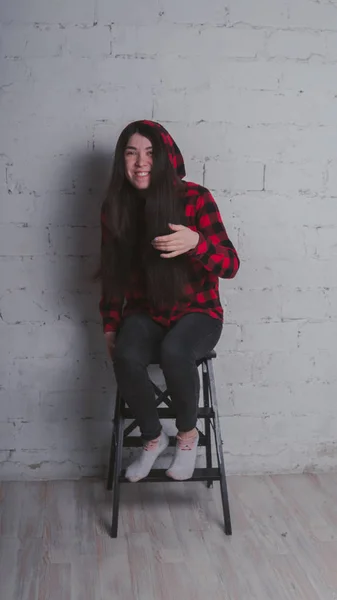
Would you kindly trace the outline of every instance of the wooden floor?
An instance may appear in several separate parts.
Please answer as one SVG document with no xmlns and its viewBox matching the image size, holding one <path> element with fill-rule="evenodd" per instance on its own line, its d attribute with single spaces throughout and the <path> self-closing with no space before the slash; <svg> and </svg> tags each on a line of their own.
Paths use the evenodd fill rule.
<svg viewBox="0 0 337 600">
<path fill-rule="evenodd" d="M 229 477 L 229 487 L 233 527 L 233 538 L 226 537 L 222 530 L 220 498 L 218 483 L 210 491 L 202 483 L 134 484 L 122 486 L 119 539 L 113 541 L 105 532 L 110 518 L 110 494 L 105 491 L 102 482 L 87 480 L 79 482 L 21 483 L 7 482 L 0 484 L 0 600 L 149 600 L 337 600 L 337 474 L 251 477 Z"/>
</svg>

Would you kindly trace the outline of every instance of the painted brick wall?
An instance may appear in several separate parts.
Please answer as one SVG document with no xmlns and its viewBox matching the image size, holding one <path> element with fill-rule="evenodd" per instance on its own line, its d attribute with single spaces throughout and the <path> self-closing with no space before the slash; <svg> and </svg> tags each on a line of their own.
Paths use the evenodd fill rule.
<svg viewBox="0 0 337 600">
<path fill-rule="evenodd" d="M 42 0 L 8 0 L 1 5 L 0 86 L 0 181 L 1 191 L 0 244 L 0 478 L 77 477 L 105 472 L 114 386 L 112 371 L 106 356 L 98 312 L 98 290 L 89 280 L 97 262 L 99 246 L 99 208 L 108 176 L 116 135 L 129 120 L 151 117 L 166 124 L 185 153 L 189 178 L 204 184 L 215 193 L 230 235 L 242 256 L 242 268 L 236 280 L 220 284 L 227 315 L 216 367 L 228 472 L 327 470 L 337 467 L 337 268 L 337 77 L 337 2 L 333 0 L 142 0 L 80 0 L 49 2 Z"/>
</svg>

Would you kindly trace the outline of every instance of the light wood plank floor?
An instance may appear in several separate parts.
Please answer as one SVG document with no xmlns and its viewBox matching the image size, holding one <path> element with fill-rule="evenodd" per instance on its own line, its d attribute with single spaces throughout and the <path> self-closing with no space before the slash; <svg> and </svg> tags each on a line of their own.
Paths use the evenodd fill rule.
<svg viewBox="0 0 337 600">
<path fill-rule="evenodd" d="M 0 484 L 0 600 L 179 600 L 322 600 L 337 600 L 337 474 L 313 475 L 300 475 L 249 477 L 228 477 L 233 526 L 233 538 L 226 537 L 222 529 L 220 497 L 218 483 L 210 491 L 202 484 L 192 483 L 122 485 L 119 538 L 109 539 L 105 526 L 110 520 L 110 496 L 100 481 L 5 483 Z"/>
</svg>

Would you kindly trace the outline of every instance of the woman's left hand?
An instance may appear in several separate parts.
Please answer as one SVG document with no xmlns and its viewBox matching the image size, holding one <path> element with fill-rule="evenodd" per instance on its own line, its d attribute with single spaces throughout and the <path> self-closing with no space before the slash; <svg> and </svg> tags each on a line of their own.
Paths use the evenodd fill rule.
<svg viewBox="0 0 337 600">
<path fill-rule="evenodd" d="M 181 225 L 169 224 L 170 228 L 174 233 L 168 235 L 157 237 L 152 242 L 154 248 L 161 252 L 160 256 L 163 258 L 172 258 L 188 252 L 196 247 L 199 241 L 199 234 L 186 226 Z"/>
</svg>

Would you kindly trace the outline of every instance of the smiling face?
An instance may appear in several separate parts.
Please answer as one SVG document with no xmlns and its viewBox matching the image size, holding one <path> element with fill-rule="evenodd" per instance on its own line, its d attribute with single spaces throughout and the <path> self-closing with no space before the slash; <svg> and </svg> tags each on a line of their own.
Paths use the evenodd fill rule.
<svg viewBox="0 0 337 600">
<path fill-rule="evenodd" d="M 125 175 L 128 180 L 136 189 L 141 190 L 147 189 L 150 185 L 153 160 L 152 144 L 150 140 L 143 136 L 135 132 L 131 137 L 128 142 L 124 152 L 125 168 Z"/>
</svg>

